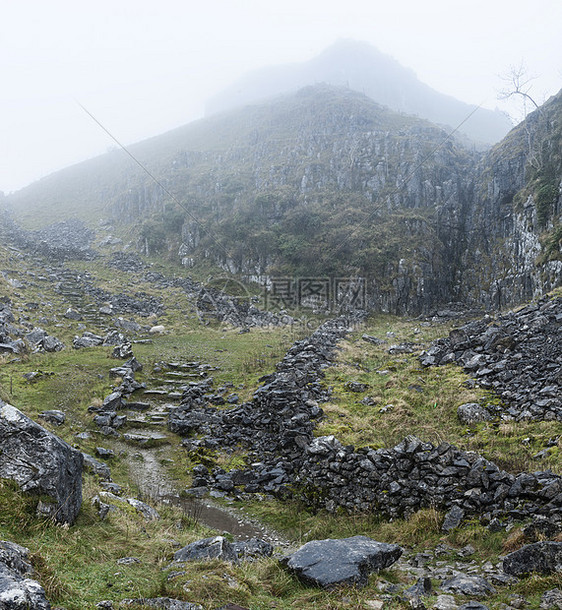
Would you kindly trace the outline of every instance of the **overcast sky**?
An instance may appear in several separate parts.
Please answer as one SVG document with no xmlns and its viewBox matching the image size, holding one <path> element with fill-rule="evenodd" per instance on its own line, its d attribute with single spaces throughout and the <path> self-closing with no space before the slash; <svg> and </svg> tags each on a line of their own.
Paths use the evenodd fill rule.
<svg viewBox="0 0 562 610">
<path fill-rule="evenodd" d="M 529 74 L 537 76 L 532 93 L 541 100 L 562 88 L 562 0 L 553 0 L 327 0 L 5 0 L 0 0 L 0 189 L 8 193 L 58 169 L 106 151 L 113 143 L 76 103 L 81 103 L 118 139 L 127 145 L 202 117 L 205 100 L 247 71 L 264 66 L 309 60 L 340 38 L 351 38 L 370 43 L 414 70 L 420 79 L 436 89 L 470 103 L 502 107 L 496 96 L 503 85 L 499 75 L 506 74 L 511 66 L 525 62 Z"/>
</svg>

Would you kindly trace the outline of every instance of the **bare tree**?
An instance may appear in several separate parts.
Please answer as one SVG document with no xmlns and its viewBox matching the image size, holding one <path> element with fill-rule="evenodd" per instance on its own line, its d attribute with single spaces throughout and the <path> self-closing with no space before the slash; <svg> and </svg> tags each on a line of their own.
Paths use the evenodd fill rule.
<svg viewBox="0 0 562 610">
<path fill-rule="evenodd" d="M 505 100 L 516 97 L 522 99 L 522 119 L 527 139 L 527 147 L 529 156 L 528 160 L 531 165 L 537 169 L 540 167 L 540 162 L 533 150 L 533 135 L 526 119 L 529 113 L 529 106 L 532 106 L 531 110 L 537 110 L 540 116 L 541 110 L 539 105 L 531 94 L 533 86 L 533 82 L 537 77 L 528 74 L 528 69 L 523 61 L 517 66 L 511 66 L 506 75 L 501 77 L 506 85 L 498 94 L 498 99 Z"/>
<path fill-rule="evenodd" d="M 534 76 L 529 76 L 526 65 L 522 62 L 517 66 L 511 66 L 507 74 L 501 78 L 507 85 L 498 93 L 498 98 L 502 100 L 506 100 L 516 96 L 521 97 L 523 102 L 524 119 L 527 115 L 529 102 L 533 105 L 535 109 L 540 109 L 539 105 L 531 95 L 532 85 L 533 81 L 538 77 Z"/>
</svg>

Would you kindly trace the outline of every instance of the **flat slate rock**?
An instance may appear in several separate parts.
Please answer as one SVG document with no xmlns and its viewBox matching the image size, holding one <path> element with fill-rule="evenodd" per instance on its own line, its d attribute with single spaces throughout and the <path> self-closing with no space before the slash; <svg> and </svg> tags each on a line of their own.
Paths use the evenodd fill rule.
<svg viewBox="0 0 562 610">
<path fill-rule="evenodd" d="M 520 577 L 535 572 L 542 574 L 551 574 L 562 570 L 562 542 L 545 541 L 526 545 L 506 556 L 503 561 L 503 570 L 508 574 Z"/>
<path fill-rule="evenodd" d="M 305 583 L 324 588 L 332 588 L 339 585 L 354 585 L 362 587 L 367 584 L 368 576 L 371 572 L 389 567 L 399 559 L 404 551 L 399 545 L 381 543 L 365 536 L 355 536 L 350 538 L 340 539 L 330 539 L 308 542 L 293 554 L 283 559 L 282 563 Z"/>
</svg>

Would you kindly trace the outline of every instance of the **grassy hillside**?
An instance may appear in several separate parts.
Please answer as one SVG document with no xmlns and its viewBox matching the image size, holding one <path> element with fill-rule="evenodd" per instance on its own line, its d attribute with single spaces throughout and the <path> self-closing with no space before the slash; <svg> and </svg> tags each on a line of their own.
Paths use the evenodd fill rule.
<svg viewBox="0 0 562 610">
<path fill-rule="evenodd" d="M 344 588 L 329 593 L 304 586 L 280 567 L 276 557 L 234 567 L 217 561 L 193 563 L 184 574 L 170 579 L 167 567 L 178 544 L 183 545 L 213 533 L 199 522 L 197 513 L 186 513 L 150 497 L 142 497 L 157 507 L 162 520 L 146 523 L 141 516 L 121 506 L 101 522 L 91 501 L 101 490 L 100 483 L 93 475 L 86 475 L 84 507 L 76 524 L 66 529 L 35 517 L 35 500 L 20 493 L 10 482 L 0 481 L 0 537 L 30 547 L 34 565 L 52 603 L 68 610 L 89 609 L 103 599 L 168 596 L 203 604 L 204 608 L 216 608 L 230 601 L 255 610 L 269 608 L 368 608 L 367 602 L 381 598 L 381 588 L 413 582 L 397 566 L 372 576 L 364 590 Z M 361 447 L 390 447 L 408 433 L 435 443 L 445 440 L 467 450 L 476 450 L 512 472 L 549 468 L 562 474 L 560 446 L 556 422 L 458 424 L 456 408 L 465 401 L 495 402 L 497 397 L 480 389 L 467 387 L 465 374 L 456 366 L 422 369 L 416 354 L 433 339 L 446 334 L 451 326 L 378 315 L 368 320 L 342 343 L 336 365 L 326 370 L 324 386 L 332 388 L 330 402 L 322 405 L 326 415 L 316 434 L 335 434 L 342 442 Z M 93 454 L 97 446 L 115 449 L 115 457 L 108 461 L 115 482 L 123 486 L 126 496 L 138 495 L 144 459 L 138 448 L 100 434 L 86 408 L 97 403 L 120 382 L 107 376 L 109 368 L 119 363 L 110 357 L 111 346 L 79 350 L 67 349 L 53 354 L 32 353 L 22 356 L 1 355 L 0 396 L 35 418 L 45 409 L 63 409 L 68 421 L 59 427 L 43 424 L 76 447 Z M 194 304 L 182 291 L 159 291 L 166 310 L 159 320 L 169 332 L 133 346 L 135 354 L 144 367 L 136 379 L 153 384 L 155 366 L 164 361 L 198 361 L 212 366 L 215 386 L 231 384 L 244 400 L 251 396 L 261 375 L 271 372 L 288 347 L 306 331 L 301 327 L 271 328 L 242 333 L 225 325 L 200 326 L 190 309 Z M 296 501 L 281 502 L 265 495 L 231 505 L 279 530 L 294 546 L 313 539 L 367 534 L 378 540 L 402 544 L 412 553 L 450 547 L 448 559 L 463 562 L 461 549 L 469 544 L 475 549 L 469 560 L 480 566 L 523 543 L 521 524 L 492 534 L 475 519 L 449 534 L 440 532 L 443 514 L 428 508 L 405 520 L 388 522 L 376 515 L 333 515 L 312 510 Z M 36 262 L 1 247 L 0 264 L 7 279 L 27 280 L 17 289 L 2 283 L 20 320 L 43 327 L 69 345 L 74 335 L 81 333 L 80 322 L 62 321 L 57 313 L 65 309 L 60 296 L 36 278 L 43 272 Z M 167 432 L 167 442 L 154 450 L 162 475 L 180 491 L 190 485 L 189 468 L 195 464 L 176 437 Z M 493 609 L 507 602 L 513 594 L 524 594 L 531 608 L 537 608 L 543 592 L 560 584 L 560 576 L 528 578 L 499 590 L 486 604 Z M 109 268 L 101 260 L 87 265 L 95 284 L 109 291 L 124 288 L 149 293 L 153 288 L 136 273 L 124 275 Z M 227 470 L 243 463 L 244 455 L 216 452 L 204 458 Z M 412 354 L 389 354 L 388 344 L 415 343 Z M 375 346 L 361 338 L 364 332 L 388 342 Z M 387 607 L 408 608 L 407 603 L 391 596 Z M 39 301 L 53 304 L 38 311 L 25 304 Z M 117 559 L 133 556 L 141 562 L 120 566 Z M 349 388 L 353 380 L 367 385 L 359 394 Z M 534 456 L 547 445 L 552 449 L 539 463 Z M 40 373 L 30 381 L 23 376 L 31 371 Z M 89 431 L 90 438 L 77 438 L 77 432 Z M 85 263 L 67 263 L 79 271 Z M 87 324 L 90 331 L 99 332 L 103 329 Z"/>
</svg>

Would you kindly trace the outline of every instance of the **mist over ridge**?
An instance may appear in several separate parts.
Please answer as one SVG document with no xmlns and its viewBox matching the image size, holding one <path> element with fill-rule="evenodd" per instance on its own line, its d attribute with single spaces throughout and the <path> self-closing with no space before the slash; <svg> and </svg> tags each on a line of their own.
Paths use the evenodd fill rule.
<svg viewBox="0 0 562 610">
<path fill-rule="evenodd" d="M 206 116 L 265 100 L 280 94 L 293 92 L 307 85 L 323 83 L 346 87 L 363 93 L 378 103 L 397 111 L 427 119 L 452 130 L 460 126 L 459 131 L 478 144 L 490 145 L 499 141 L 513 126 L 505 114 L 468 104 L 433 89 L 419 80 L 413 71 L 368 43 L 347 39 L 341 39 L 307 62 L 265 67 L 249 73 L 237 80 L 225 90 L 209 99 L 206 105 Z"/>
</svg>

